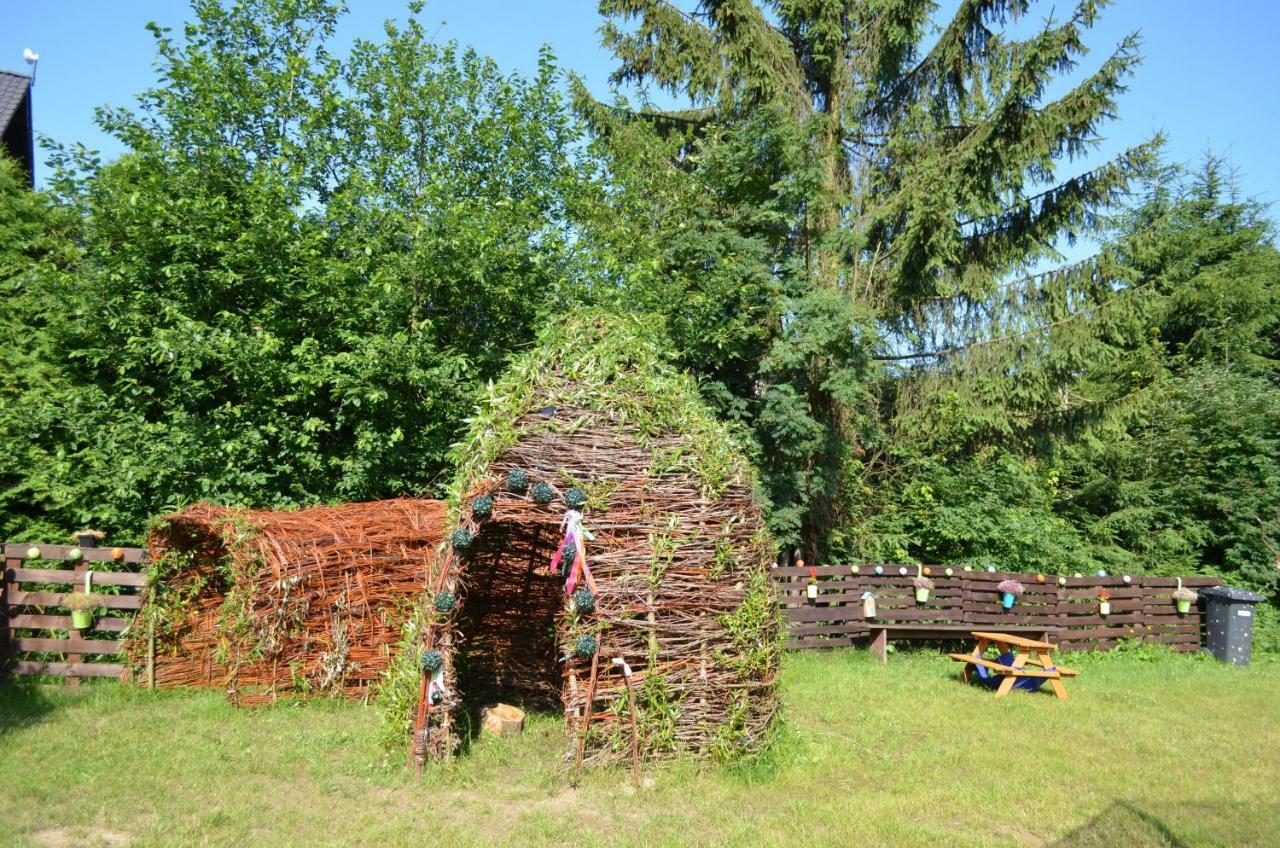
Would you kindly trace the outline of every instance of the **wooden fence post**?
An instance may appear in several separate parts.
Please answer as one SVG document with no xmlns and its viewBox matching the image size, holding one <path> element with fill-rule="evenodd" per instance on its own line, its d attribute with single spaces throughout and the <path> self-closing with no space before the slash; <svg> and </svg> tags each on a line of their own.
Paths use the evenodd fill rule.
<svg viewBox="0 0 1280 848">
<path fill-rule="evenodd" d="M 78 653 L 73 654 L 69 653 L 64 656 L 68 666 L 68 672 L 65 684 L 70 687 L 79 687 L 80 679 L 75 673 L 75 666 L 83 661 L 83 655 Z M 72 569 L 79 580 L 87 569 L 83 555 Z M 69 631 L 75 638 L 80 639 L 84 638 L 84 632 L 75 628 Z M 78 584 L 72 584 L 72 593 L 78 591 Z"/>
<path fill-rule="evenodd" d="M 9 599 L 9 589 L 10 585 L 9 574 L 10 568 L 16 567 L 16 560 L 5 558 L 0 560 L 3 564 L 3 569 L 0 573 L 0 680 L 4 679 L 8 672 L 9 666 L 14 657 L 10 624 Z"/>
</svg>

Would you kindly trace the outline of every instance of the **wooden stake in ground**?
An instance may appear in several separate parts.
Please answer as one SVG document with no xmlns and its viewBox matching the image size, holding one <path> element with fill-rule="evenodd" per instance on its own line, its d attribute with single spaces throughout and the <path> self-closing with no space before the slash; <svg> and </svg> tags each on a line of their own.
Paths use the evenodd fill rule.
<svg viewBox="0 0 1280 848">
<path fill-rule="evenodd" d="M 612 661 L 614 665 L 620 666 L 623 672 L 628 695 L 628 701 L 632 740 L 632 763 L 633 781 L 639 786 L 640 780 L 640 770 L 638 746 L 638 730 L 633 687 L 632 682 L 632 670 L 623 657 L 616 657 Z"/>
<path fill-rule="evenodd" d="M 575 771 L 574 786 L 579 782 L 583 763 L 586 736 L 591 718 L 598 671 L 599 646 L 596 651 L 593 655 L 591 673 L 586 693 L 586 702 L 579 736 Z"/>
</svg>

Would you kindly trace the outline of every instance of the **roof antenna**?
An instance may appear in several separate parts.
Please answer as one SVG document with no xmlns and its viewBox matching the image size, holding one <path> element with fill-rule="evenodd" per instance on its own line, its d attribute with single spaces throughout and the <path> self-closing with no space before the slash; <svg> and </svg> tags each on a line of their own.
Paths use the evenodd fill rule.
<svg viewBox="0 0 1280 848">
<path fill-rule="evenodd" d="M 29 85 L 33 87 L 35 83 L 36 75 L 36 68 L 40 55 L 29 48 L 24 48 L 23 55 L 24 61 L 28 64 L 32 66 L 31 81 Z"/>
</svg>

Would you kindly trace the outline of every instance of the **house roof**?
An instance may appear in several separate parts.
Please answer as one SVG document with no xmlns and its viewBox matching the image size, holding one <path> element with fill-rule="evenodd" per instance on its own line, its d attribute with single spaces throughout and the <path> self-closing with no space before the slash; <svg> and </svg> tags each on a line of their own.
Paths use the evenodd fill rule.
<svg viewBox="0 0 1280 848">
<path fill-rule="evenodd" d="M 7 71 L 0 71 L 0 134 L 4 131 L 21 107 L 28 92 L 31 80 L 29 76 Z"/>
</svg>

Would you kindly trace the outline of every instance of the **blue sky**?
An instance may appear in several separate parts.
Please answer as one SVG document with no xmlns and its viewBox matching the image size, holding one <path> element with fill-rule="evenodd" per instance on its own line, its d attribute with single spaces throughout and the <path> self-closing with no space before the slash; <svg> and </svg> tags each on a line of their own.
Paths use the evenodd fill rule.
<svg viewBox="0 0 1280 848">
<path fill-rule="evenodd" d="M 1168 157 L 1193 164 L 1208 147 L 1234 163 L 1243 193 L 1269 203 L 1280 200 L 1280 158 L 1275 152 L 1280 136 L 1280 65 L 1275 58 L 1274 38 L 1280 31 L 1280 3 L 1263 0 L 1118 0 L 1104 15 L 1089 41 L 1095 52 L 1080 70 L 1085 73 L 1129 31 L 1142 30 L 1144 61 L 1119 104 L 1119 119 L 1105 129 L 1106 139 L 1094 160 L 1137 143 L 1162 129 L 1169 135 Z M 28 46 L 41 54 L 34 100 L 36 129 L 63 142 L 81 141 L 110 155 L 119 149 L 93 127 L 92 112 L 97 104 L 130 105 L 135 94 L 154 82 L 153 39 L 143 26 L 150 19 L 177 28 L 189 10 L 181 0 L 0 0 L 0 68 L 23 71 L 22 50 Z M 532 73 L 540 44 L 551 44 L 562 66 L 578 71 L 598 93 L 605 94 L 611 59 L 598 44 L 596 2 L 589 0 L 429 0 L 421 18 L 426 23 L 444 22 L 439 37 L 455 39 L 495 58 L 506 69 Z M 341 30 L 339 43 L 357 36 L 377 37 L 384 18 L 405 16 L 405 0 L 348 0 L 352 9 Z M 1033 10 L 1037 17 L 1069 8 L 1068 0 L 1042 3 Z M 942 0 L 944 11 L 955 4 Z"/>
</svg>

